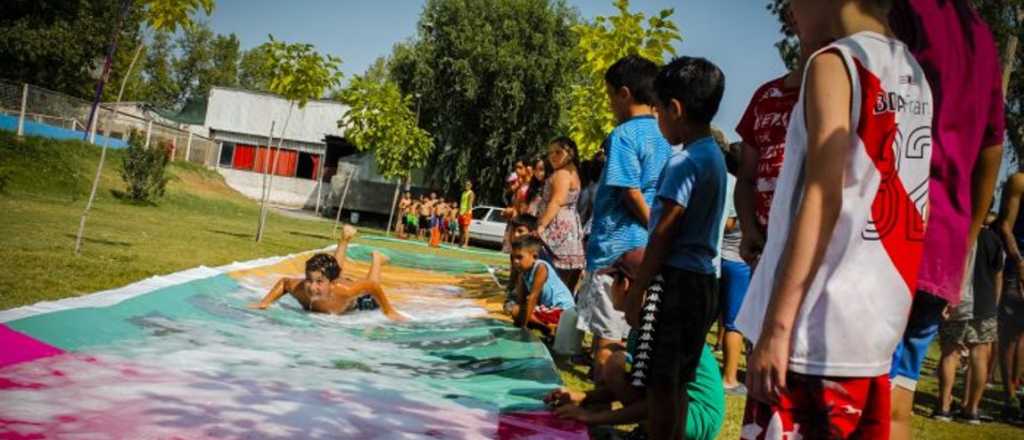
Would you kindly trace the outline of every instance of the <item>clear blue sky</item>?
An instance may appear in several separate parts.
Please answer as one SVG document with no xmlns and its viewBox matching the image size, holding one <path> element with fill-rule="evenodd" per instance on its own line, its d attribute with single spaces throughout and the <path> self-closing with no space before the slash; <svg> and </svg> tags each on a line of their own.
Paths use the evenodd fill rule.
<svg viewBox="0 0 1024 440">
<path fill-rule="evenodd" d="M 340 56 L 343 60 L 342 68 L 346 75 L 363 72 L 378 56 L 387 55 L 394 44 L 414 36 L 418 18 L 425 2 L 420 0 L 291 0 L 286 2 L 266 0 L 218 0 L 215 11 L 209 19 L 214 31 L 221 34 L 236 33 L 244 50 L 265 42 L 268 34 L 289 42 L 304 42 L 314 44 L 321 52 Z M 665 8 L 674 8 L 676 13 L 672 17 L 681 30 L 683 41 L 677 46 L 678 54 L 707 57 L 725 72 L 727 80 L 725 96 L 719 113 L 714 123 L 723 128 L 732 141 L 738 138 L 733 130 L 755 88 L 764 82 L 783 74 L 785 69 L 773 45 L 780 37 L 776 20 L 765 10 L 765 0 L 633 0 L 630 8 L 652 15 Z M 578 8 L 582 16 L 588 18 L 616 13 L 611 0 L 569 0 L 570 4 Z"/>
</svg>

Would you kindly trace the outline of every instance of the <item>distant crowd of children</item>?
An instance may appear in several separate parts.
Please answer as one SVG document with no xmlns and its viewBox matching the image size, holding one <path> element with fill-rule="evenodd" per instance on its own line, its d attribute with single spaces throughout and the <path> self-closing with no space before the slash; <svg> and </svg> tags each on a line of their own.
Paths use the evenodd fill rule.
<svg viewBox="0 0 1024 440">
<path fill-rule="evenodd" d="M 439 197 L 432 191 L 429 196 L 421 195 L 418 199 L 414 198 L 410 192 L 405 192 L 399 202 L 397 211 L 398 215 L 394 228 L 400 238 L 405 239 L 412 237 L 419 240 L 425 240 L 433 247 L 437 247 L 444 243 L 455 245 L 459 242 L 464 248 L 468 243 L 472 207 L 475 201 L 475 195 L 472 190 L 472 183 L 467 181 L 462 195 L 459 202 L 450 201 Z"/>
<path fill-rule="evenodd" d="M 966 3 L 937 0 L 792 0 L 786 14 L 801 41 L 801 67 L 758 88 L 736 130 L 742 141 L 731 144 L 713 137 L 711 126 L 726 87 L 726 75 L 706 59 L 682 56 L 663 66 L 632 55 L 613 63 L 605 75 L 608 102 L 617 122 L 595 159 L 581 163 L 575 143 L 567 137 L 550 141 L 545 158 L 518 160 L 506 181 L 508 230 L 504 249 L 511 254 L 510 283 L 504 308 L 516 324 L 551 336 L 553 354 L 580 358 L 583 332 L 592 334 L 589 352 L 594 390 L 583 394 L 557 389 L 545 398 L 558 415 L 593 425 L 639 424 L 634 438 L 716 438 L 725 415 L 724 393 L 746 395 L 742 439 L 825 438 L 909 438 L 913 394 L 929 344 L 941 334 L 940 398 L 935 418 L 951 419 L 952 386 L 961 353 L 971 358 L 967 391 L 956 417 L 973 424 L 982 418 L 977 406 L 994 362 L 989 353 L 998 339 L 1008 419 L 1020 419 L 1015 391 L 1022 374 L 1024 306 L 1022 259 L 1024 173 L 1011 178 L 997 226 L 982 227 L 991 205 L 1003 141 L 1003 103 L 998 57 L 988 28 Z M 711 355 L 705 335 L 719 322 L 723 370 Z M 739 381 L 739 364 L 748 343 L 746 381 Z"/>
</svg>

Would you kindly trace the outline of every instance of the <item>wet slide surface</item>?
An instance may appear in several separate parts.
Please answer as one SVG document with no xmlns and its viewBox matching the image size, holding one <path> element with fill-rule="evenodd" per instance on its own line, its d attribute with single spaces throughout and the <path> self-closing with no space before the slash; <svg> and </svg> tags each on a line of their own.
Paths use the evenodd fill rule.
<svg viewBox="0 0 1024 440">
<path fill-rule="evenodd" d="M 299 276 L 308 254 L 219 269 L 201 268 L 86 297 L 0 312 L 0 438 L 349 438 L 587 438 L 583 426 L 554 419 L 544 408 L 540 397 L 562 383 L 545 347 L 531 335 L 488 317 L 480 293 L 471 291 L 490 281 L 486 276 L 433 271 L 389 265 L 384 270 L 383 283 L 398 307 L 414 319 L 394 324 L 375 311 L 333 316 L 304 313 L 293 299 L 285 298 L 266 311 L 247 309 L 281 276 Z M 345 272 L 355 279 L 365 275 L 366 267 L 356 246 Z"/>
</svg>

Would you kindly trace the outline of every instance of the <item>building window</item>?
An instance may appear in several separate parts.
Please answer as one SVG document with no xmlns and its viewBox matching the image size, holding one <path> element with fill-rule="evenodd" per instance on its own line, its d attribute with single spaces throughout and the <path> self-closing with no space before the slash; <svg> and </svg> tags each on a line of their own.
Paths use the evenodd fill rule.
<svg viewBox="0 0 1024 440">
<path fill-rule="evenodd" d="M 223 141 L 219 160 L 219 164 L 223 167 L 231 167 L 235 144 Z"/>
</svg>

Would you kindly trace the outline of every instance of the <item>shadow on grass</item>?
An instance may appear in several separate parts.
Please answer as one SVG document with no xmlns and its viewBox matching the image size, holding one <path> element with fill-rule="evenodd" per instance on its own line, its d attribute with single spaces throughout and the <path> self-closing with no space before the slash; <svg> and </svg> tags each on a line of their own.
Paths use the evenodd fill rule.
<svg viewBox="0 0 1024 440">
<path fill-rule="evenodd" d="M 160 206 L 153 201 L 149 200 L 139 200 L 131 198 L 126 192 L 112 189 L 110 192 L 113 197 L 123 203 L 128 205 L 144 207 L 155 207 Z"/>
<path fill-rule="evenodd" d="M 133 245 L 128 242 L 111 240 L 103 239 L 98 239 L 83 237 L 83 240 L 88 243 L 105 245 L 112 246 L 126 247 L 130 247 Z M 75 234 L 64 234 L 64 236 L 69 238 L 73 240 L 77 238 Z"/>
<path fill-rule="evenodd" d="M 229 236 L 237 238 L 242 238 L 251 239 L 255 236 L 253 234 L 245 233 L 232 232 L 214 229 L 207 229 L 207 231 L 212 233 Z"/>
<path fill-rule="evenodd" d="M 330 237 L 326 235 L 309 233 L 305 232 L 292 231 L 288 231 L 288 234 L 298 236 L 317 239 L 330 241 L 335 240 Z"/>
</svg>

